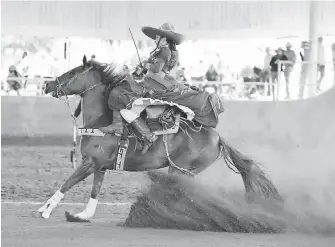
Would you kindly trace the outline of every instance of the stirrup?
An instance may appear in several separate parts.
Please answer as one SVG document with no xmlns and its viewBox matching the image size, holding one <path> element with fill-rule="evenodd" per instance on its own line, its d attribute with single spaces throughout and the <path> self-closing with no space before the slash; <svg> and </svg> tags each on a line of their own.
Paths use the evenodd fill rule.
<svg viewBox="0 0 335 247">
<path fill-rule="evenodd" d="M 144 154 L 148 152 L 149 149 L 150 151 L 150 147 L 151 149 L 153 145 L 158 138 L 154 133 L 152 136 L 152 139 L 150 140 L 145 141 L 143 145 L 143 147 L 141 153 Z"/>
<path fill-rule="evenodd" d="M 121 135 L 123 132 L 124 127 L 122 123 L 121 127 L 116 127 L 112 126 L 113 124 L 110 125 L 105 127 L 102 127 L 98 129 L 104 133 L 108 134 L 112 134 Z"/>
<path fill-rule="evenodd" d="M 155 142 L 150 142 L 152 143 L 147 143 L 143 144 L 143 147 L 141 151 L 141 154 L 143 154 L 147 153 L 150 149 L 151 147 L 152 149 L 152 147 L 154 143 Z"/>
</svg>

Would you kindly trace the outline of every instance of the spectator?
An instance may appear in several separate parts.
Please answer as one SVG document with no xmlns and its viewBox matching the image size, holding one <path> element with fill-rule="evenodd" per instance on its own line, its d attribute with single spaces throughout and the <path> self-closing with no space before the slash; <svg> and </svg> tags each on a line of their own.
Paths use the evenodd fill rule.
<svg viewBox="0 0 335 247">
<path fill-rule="evenodd" d="M 206 73 L 205 78 L 206 76 L 207 81 L 217 81 L 219 80 L 219 76 L 213 65 L 211 64 L 207 72 Z"/>
<path fill-rule="evenodd" d="M 94 53 L 91 57 L 91 60 L 95 61 L 94 60 L 96 59 L 96 55 Z"/>
<path fill-rule="evenodd" d="M 9 91 L 14 90 L 17 94 L 19 97 L 20 95 L 19 89 L 20 90 L 22 86 L 20 80 L 21 79 L 12 79 L 12 77 L 21 77 L 21 76 L 17 71 L 15 66 L 13 65 L 12 64 L 9 68 L 9 74 L 7 78 L 7 82 L 9 87 L 8 88 L 7 93 L 8 95 Z"/>
<path fill-rule="evenodd" d="M 317 91 L 321 91 L 321 84 L 323 79 L 325 75 L 325 51 L 323 43 L 323 39 L 324 38 L 320 37 L 318 39 L 318 46 L 317 53 L 318 51 L 317 59 L 318 63 L 317 67 L 319 74 L 320 72 L 320 77 L 317 82 Z"/>
<path fill-rule="evenodd" d="M 251 85 L 248 83 L 253 82 L 254 82 L 255 77 L 254 68 L 253 68 L 250 66 L 245 66 L 242 70 L 240 74 L 240 75 L 243 79 L 244 84 L 245 83 L 243 91 L 243 94 L 249 98 L 250 98 L 251 94 L 253 94 L 256 90 L 254 85 Z"/>
<path fill-rule="evenodd" d="M 285 54 L 284 55 L 284 51 L 282 48 L 278 48 L 276 51 L 276 55 L 272 57 L 271 62 L 270 60 L 271 72 L 272 89 L 272 93 L 274 96 L 274 83 L 278 82 L 278 75 L 279 77 L 278 70 L 278 65 L 280 61 L 284 61 L 288 60 Z M 280 64 L 280 70 L 282 73 L 283 69 L 283 64 Z"/>
<path fill-rule="evenodd" d="M 270 89 L 268 84 L 270 81 L 270 77 L 271 69 L 270 62 L 272 58 L 273 54 L 272 56 L 271 51 L 269 47 L 267 47 L 266 50 L 266 54 L 264 58 L 264 65 L 262 73 L 262 81 L 268 85 L 266 86 L 264 86 L 264 94 L 267 92 L 268 97 L 270 94 Z"/>
<path fill-rule="evenodd" d="M 22 77 L 26 77 L 27 79 L 28 75 L 30 66 L 29 65 L 29 60 L 27 52 L 24 52 L 21 59 L 20 60 L 17 64 L 16 66 L 16 70 Z M 27 80 L 23 80 L 24 89 L 26 89 Z"/>
<path fill-rule="evenodd" d="M 292 47 L 293 46 L 289 43 L 287 43 L 286 48 L 285 55 L 290 63 L 285 64 L 285 68 L 284 73 L 286 84 L 286 99 L 289 99 L 290 97 L 289 85 L 291 73 L 292 73 L 294 66 L 296 62 L 296 55 L 295 51 L 291 49 Z"/>
</svg>

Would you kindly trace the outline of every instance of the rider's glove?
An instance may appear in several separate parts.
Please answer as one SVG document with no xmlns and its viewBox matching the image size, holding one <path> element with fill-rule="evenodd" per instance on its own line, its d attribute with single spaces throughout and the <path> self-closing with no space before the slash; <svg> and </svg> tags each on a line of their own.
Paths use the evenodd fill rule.
<svg viewBox="0 0 335 247">
<path fill-rule="evenodd" d="M 195 86 L 190 86 L 191 89 L 195 91 L 200 91 L 200 88 L 199 88 Z"/>
</svg>

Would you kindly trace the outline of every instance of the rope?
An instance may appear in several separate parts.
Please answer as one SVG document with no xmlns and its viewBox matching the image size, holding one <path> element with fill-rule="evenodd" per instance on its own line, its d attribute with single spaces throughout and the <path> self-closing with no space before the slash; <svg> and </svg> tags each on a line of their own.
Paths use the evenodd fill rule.
<svg viewBox="0 0 335 247">
<path fill-rule="evenodd" d="M 194 132 L 199 132 L 203 129 L 208 130 L 204 127 L 202 126 L 204 125 L 200 125 L 199 127 L 195 125 L 196 124 L 192 121 L 188 121 L 186 118 L 180 117 L 180 121 L 183 123 Z M 191 122 L 193 125 L 195 129 L 192 128 L 188 122 Z"/>
<path fill-rule="evenodd" d="M 167 134 L 163 134 L 163 141 L 165 148 L 166 154 L 169 162 L 171 166 L 175 168 L 181 172 L 188 175 L 193 177 L 195 174 L 188 170 L 189 169 L 182 168 L 176 165 L 172 160 L 169 153 L 167 139 Z M 163 128 L 164 131 L 166 131 L 165 125 Z"/>
</svg>

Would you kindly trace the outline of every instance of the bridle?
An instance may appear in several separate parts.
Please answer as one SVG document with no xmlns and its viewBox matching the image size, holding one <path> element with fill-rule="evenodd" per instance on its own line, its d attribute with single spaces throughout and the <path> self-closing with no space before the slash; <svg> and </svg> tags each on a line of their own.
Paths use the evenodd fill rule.
<svg viewBox="0 0 335 247">
<path fill-rule="evenodd" d="M 70 84 L 90 71 L 93 67 L 94 66 L 91 66 L 86 69 L 80 73 L 72 77 L 69 81 L 65 82 L 60 82 L 58 77 L 56 77 L 56 83 L 57 81 L 56 90 L 56 97 L 62 100 L 68 108 L 70 112 L 70 114 L 73 120 L 73 134 L 72 149 L 70 153 L 70 159 L 72 163 L 73 168 L 75 169 L 76 167 L 76 157 L 75 152 L 76 154 L 77 138 L 77 132 L 79 127 L 78 126 L 76 119 L 69 101 L 68 96 L 65 92 L 63 87 Z M 82 92 L 78 94 L 81 98 L 88 91 L 89 91 L 102 84 L 102 82 L 99 83 L 89 87 Z M 65 97 L 59 97 L 62 93 Z"/>
<path fill-rule="evenodd" d="M 60 82 L 58 77 L 56 77 L 56 81 L 58 85 L 56 85 L 56 97 L 62 100 L 63 100 L 64 104 L 67 105 L 68 108 L 73 119 L 73 124 L 78 128 L 77 122 L 76 121 L 76 117 L 75 117 L 71 106 L 69 101 L 68 96 L 65 92 L 63 88 L 64 85 L 68 85 L 89 72 L 93 67 L 94 66 L 91 66 L 89 67 L 80 73 L 72 77 L 69 81 L 65 82 Z M 79 95 L 81 97 L 88 91 L 89 91 L 102 84 L 102 82 L 99 83 L 94 85 L 93 85 L 86 89 L 82 92 L 78 94 L 76 95 Z M 65 98 L 61 97 L 58 96 L 62 94 L 66 97 Z"/>
</svg>

